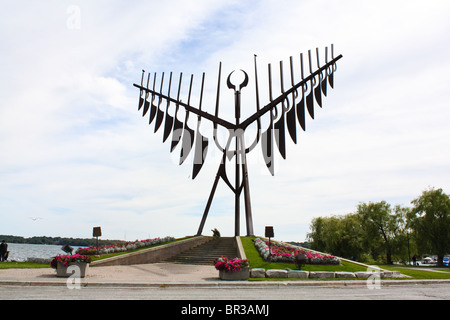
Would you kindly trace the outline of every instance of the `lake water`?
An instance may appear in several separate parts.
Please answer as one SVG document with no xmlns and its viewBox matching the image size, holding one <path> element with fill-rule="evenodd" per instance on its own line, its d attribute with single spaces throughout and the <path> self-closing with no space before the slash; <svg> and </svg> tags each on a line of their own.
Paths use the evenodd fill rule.
<svg viewBox="0 0 450 320">
<path fill-rule="evenodd" d="M 60 245 L 54 245 L 32 244 L 26 244 L 8 243 L 8 251 L 10 251 L 8 261 L 13 261 L 11 260 L 20 261 L 26 261 L 28 257 L 39 258 L 50 258 L 55 256 L 59 254 L 66 254 L 61 248 L 64 246 Z M 73 254 L 80 247 L 78 246 L 71 246 L 73 249 Z"/>
</svg>

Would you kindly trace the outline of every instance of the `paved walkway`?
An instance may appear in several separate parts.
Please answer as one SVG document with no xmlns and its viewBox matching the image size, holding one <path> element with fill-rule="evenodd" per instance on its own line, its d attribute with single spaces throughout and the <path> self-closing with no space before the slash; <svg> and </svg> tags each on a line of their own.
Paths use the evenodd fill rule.
<svg viewBox="0 0 450 320">
<path fill-rule="evenodd" d="M 81 286 L 104 287 L 185 287 L 229 287 L 233 286 L 258 287 L 309 286 L 338 286 L 367 285 L 367 280 L 343 280 L 323 281 L 312 280 L 290 281 L 226 281 L 220 280 L 218 271 L 212 266 L 206 266 L 162 263 L 121 266 L 105 266 L 89 267 L 87 276 L 81 279 Z M 0 269 L 0 286 L 67 286 L 68 278 L 56 277 L 56 271 L 51 268 L 34 268 L 32 269 Z M 404 285 L 412 283 L 419 284 L 450 282 L 450 280 L 398 280 L 382 279 L 383 285 Z"/>
<path fill-rule="evenodd" d="M 128 284 L 132 285 L 143 284 L 153 284 L 157 285 L 175 283 L 183 283 L 188 284 L 217 282 L 220 281 L 217 270 L 212 266 L 206 266 L 188 265 L 164 263 L 157 263 L 153 264 L 147 264 L 123 266 L 105 266 L 89 267 L 86 277 L 80 281 L 84 284 L 102 284 L 106 285 L 119 284 Z M 33 285 L 46 284 L 51 285 L 64 284 L 67 282 L 67 278 L 56 277 L 56 271 L 51 268 L 34 268 L 32 269 L 0 269 L 0 284 L 12 284 Z"/>
</svg>

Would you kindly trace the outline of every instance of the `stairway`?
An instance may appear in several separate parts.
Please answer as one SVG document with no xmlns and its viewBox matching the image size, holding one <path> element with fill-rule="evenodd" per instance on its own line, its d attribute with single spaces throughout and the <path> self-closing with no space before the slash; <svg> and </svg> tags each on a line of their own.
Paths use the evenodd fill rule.
<svg viewBox="0 0 450 320">
<path fill-rule="evenodd" d="M 177 255 L 160 262 L 173 263 L 185 264 L 202 265 L 213 265 L 215 260 L 221 256 L 225 256 L 231 259 L 237 257 L 237 251 L 234 237 L 215 237 L 209 241 L 203 244 L 181 253 Z"/>
</svg>

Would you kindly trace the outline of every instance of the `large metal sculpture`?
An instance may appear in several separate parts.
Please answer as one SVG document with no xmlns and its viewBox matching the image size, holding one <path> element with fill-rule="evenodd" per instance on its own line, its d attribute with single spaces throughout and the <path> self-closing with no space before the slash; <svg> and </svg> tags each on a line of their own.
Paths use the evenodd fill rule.
<svg viewBox="0 0 450 320">
<path fill-rule="evenodd" d="M 297 121 L 304 132 L 306 128 L 305 108 L 314 120 L 314 105 L 323 106 L 322 98 L 327 95 L 327 86 L 334 87 L 334 76 L 337 61 L 343 56 L 334 57 L 333 46 L 331 44 L 331 59 L 328 58 L 328 47 L 325 48 L 324 63 L 320 62 L 318 49 L 316 49 L 317 70 L 313 70 L 313 60 L 310 49 L 308 52 L 309 74 L 304 73 L 303 54 L 300 54 L 300 74 L 295 76 L 293 66 L 293 57 L 290 57 L 290 89 L 284 89 L 283 62 L 280 60 L 280 82 L 281 94 L 273 98 L 272 73 L 271 64 L 268 65 L 268 73 L 269 103 L 260 108 L 256 54 L 254 58 L 256 98 L 256 112 L 241 123 L 241 90 L 248 85 L 249 77 L 243 69 L 244 81 L 238 85 L 231 83 L 231 73 L 226 80 L 228 88 L 234 90 L 235 116 L 235 124 L 219 117 L 221 77 L 222 62 L 219 66 L 215 111 L 215 115 L 202 111 L 202 105 L 205 76 L 203 72 L 198 105 L 191 102 L 193 75 L 190 77 L 188 94 L 186 103 L 181 100 L 182 73 L 180 73 L 176 97 L 172 95 L 172 73 L 170 73 L 167 91 L 163 90 L 164 84 L 164 72 L 157 82 L 157 74 L 154 73 L 151 87 L 151 74 L 148 72 L 147 85 L 144 86 L 145 71 L 142 72 L 141 85 L 133 84 L 140 90 L 138 110 L 143 110 L 143 116 L 149 115 L 149 124 L 155 123 L 154 132 L 163 127 L 163 143 L 171 136 L 170 150 L 172 153 L 181 140 L 180 165 L 185 161 L 190 152 L 194 147 L 192 180 L 198 175 L 205 161 L 209 145 L 209 139 L 201 134 L 199 128 L 202 120 L 210 121 L 213 126 L 213 141 L 222 154 L 222 160 L 219 166 L 203 215 L 197 234 L 201 235 L 219 180 L 223 180 L 235 194 L 235 236 L 240 235 L 240 196 L 243 190 L 245 208 L 247 235 L 254 235 L 246 155 L 261 142 L 263 156 L 270 173 L 274 176 L 274 140 L 282 157 L 286 159 L 286 129 L 293 142 L 297 144 Z M 256 122 L 257 128 L 256 136 L 250 145 L 246 147 L 244 137 L 247 127 Z M 227 175 L 226 162 L 235 157 L 235 181 L 233 185 Z M 228 130 L 228 139 L 224 146 L 220 144 L 217 134 L 219 125 Z M 195 132 L 188 124 L 190 113 L 197 115 L 197 127 Z M 262 116 L 267 116 L 269 123 L 268 128 L 262 128 L 261 121 Z M 295 84 L 295 78 L 299 76 L 301 80 Z M 184 115 L 184 119 L 178 119 Z"/>
</svg>

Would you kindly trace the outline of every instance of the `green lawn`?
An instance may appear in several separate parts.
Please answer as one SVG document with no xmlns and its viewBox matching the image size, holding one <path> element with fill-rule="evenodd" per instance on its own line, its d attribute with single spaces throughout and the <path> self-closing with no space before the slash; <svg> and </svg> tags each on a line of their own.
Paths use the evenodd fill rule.
<svg viewBox="0 0 450 320">
<path fill-rule="evenodd" d="M 48 264 L 35 263 L 27 262 L 11 262 L 7 261 L 5 262 L 0 262 L 0 269 L 20 268 L 47 268 L 51 266 Z"/>
<path fill-rule="evenodd" d="M 401 273 L 410 277 L 409 279 L 450 279 L 450 268 L 438 268 L 424 267 L 426 268 L 420 267 L 407 266 L 387 265 L 380 265 L 379 267 L 387 270 L 396 271 L 400 271 Z M 440 271 L 442 272 L 435 272 Z"/>
</svg>

